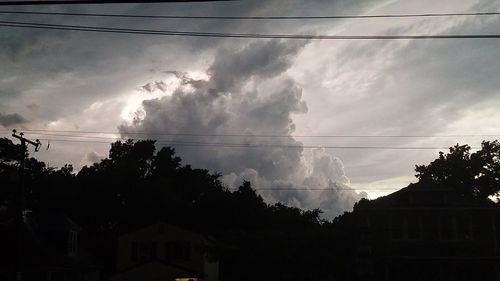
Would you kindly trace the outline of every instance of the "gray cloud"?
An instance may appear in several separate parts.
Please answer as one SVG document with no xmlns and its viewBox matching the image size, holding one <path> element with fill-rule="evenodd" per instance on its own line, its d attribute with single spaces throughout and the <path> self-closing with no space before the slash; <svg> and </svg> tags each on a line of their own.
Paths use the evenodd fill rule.
<svg viewBox="0 0 500 281">
<path fill-rule="evenodd" d="M 259 40 L 140 36 L 3 28 L 0 34 L 0 112 L 15 113 L 30 121 L 29 126 L 43 129 L 113 131 L 122 121 L 123 112 L 146 98 L 143 108 L 146 115 L 137 129 L 205 133 L 227 133 L 242 132 L 247 138 L 177 138 L 172 140 L 185 141 L 241 142 L 288 145 L 342 145 L 447 146 L 458 142 L 478 145 L 479 138 L 430 139 L 320 139 L 291 137 L 303 134 L 458 134 L 482 132 L 498 133 L 498 63 L 500 56 L 496 40 L 346 41 L 283 42 Z M 449 17 L 442 18 L 287 21 L 155 20 L 38 16 L 27 16 L 22 20 L 61 24 L 75 24 L 218 32 L 350 34 L 357 35 L 380 34 L 454 34 L 495 33 L 499 27 L 498 17 Z M 325 187 L 338 186 L 345 175 L 335 157 L 314 159 L 314 153 L 307 149 L 257 148 L 228 148 L 218 149 L 178 146 L 179 153 L 192 164 L 222 172 L 226 182 L 236 184 L 247 177 L 262 187 L 309 187 L 316 182 Z M 494 11 L 500 8 L 498 1 L 388 1 L 273 0 L 269 1 L 238 1 L 222 3 L 163 5 L 159 4 L 99 6 L 99 12 L 142 14 L 215 15 L 308 15 L 410 13 L 464 11 Z M 325 149 L 325 155 L 334 155 L 341 159 L 353 187 L 368 186 L 372 183 L 395 188 L 412 178 L 414 163 L 426 163 L 436 157 L 438 151 L 409 151 L 337 150 Z M 60 166 L 67 162 L 79 163 L 90 149 L 104 156 L 109 146 L 105 144 L 76 144 L 52 142 L 50 150 L 37 153 L 41 159 Z M 308 207 L 323 205 L 321 192 L 296 192 L 271 192 L 266 198 Z M 96 12 L 95 8 L 83 6 L 40 7 L 40 11 Z M 330 194 L 338 208 L 348 208 L 355 195 L 347 193 Z M 165 76 L 163 70 L 175 70 L 182 84 L 161 83 Z M 269 133 L 289 135 L 288 138 L 268 140 L 251 135 Z M 17 15 L 2 15 L 2 20 L 21 20 Z M 339 211 L 326 201 L 332 214 Z M 333 178 L 332 183 L 318 178 Z"/>
<path fill-rule="evenodd" d="M 247 46 L 240 52 L 235 52 L 231 50 L 223 49 L 218 52 L 214 58 L 214 62 L 208 71 L 214 88 L 221 92 L 228 91 L 233 92 L 239 88 L 241 84 L 251 78 L 263 78 L 268 79 L 280 74 L 287 70 L 293 63 L 292 59 L 304 45 L 304 42 L 290 42 L 284 43 L 276 40 L 272 40 L 262 43 L 252 43 Z"/>
<path fill-rule="evenodd" d="M 104 156 L 103 156 L 98 153 L 94 151 L 91 151 L 86 154 L 82 160 L 82 165 L 90 166 L 93 164 L 98 162 L 104 158 Z"/>
<path fill-rule="evenodd" d="M 499 104 L 499 80 L 494 77 L 499 70 L 500 53 L 495 40 L 432 40 L 426 41 L 411 40 L 405 41 L 348 42 L 335 48 L 323 43 L 313 52 L 318 65 L 310 65 L 311 69 L 322 69 L 309 73 L 303 69 L 297 77 L 304 87 L 305 98 L 310 109 L 306 122 L 297 121 L 298 127 L 303 128 L 308 124 L 318 133 L 330 134 L 334 133 L 360 135 L 421 135 L 472 134 L 484 132 L 494 133 L 499 114 L 492 114 L 491 109 Z M 437 156 L 437 151 L 344 151 L 336 150 L 335 154 L 343 160 L 353 185 L 404 176 L 412 180 L 414 164 L 428 163 Z M 452 18 L 394 21 L 391 25 L 376 23 L 367 31 L 361 31 L 367 24 L 356 23 L 351 26 L 350 33 L 417 34 L 493 34 L 500 25 L 497 17 L 458 17 Z M 456 137 L 458 138 L 362 139 L 335 140 L 336 145 L 425 146 L 450 146 L 458 142 L 479 146 L 480 138 Z M 475 6 L 473 1 L 466 1 L 460 9 L 467 11 L 498 10 L 498 4 L 491 1 L 481 1 L 481 6 Z M 401 3 L 396 1 L 392 8 L 402 9 Z M 385 187 L 392 188 L 401 187 L 400 181 L 395 181 L 399 185 Z M 307 60 L 299 60 L 296 64 L 306 64 Z M 307 78 L 299 77 L 305 74 Z"/>
<path fill-rule="evenodd" d="M 303 153 L 303 148 L 290 149 L 283 146 L 302 146 L 290 135 L 296 130 L 291 115 L 307 113 L 306 103 L 302 99 L 302 89 L 286 73 L 300 51 L 307 42 L 296 43 L 275 40 L 249 44 L 233 51 L 225 48 L 217 53 L 213 62 L 207 71 L 209 79 L 204 81 L 189 79 L 184 75 L 177 74 L 183 82 L 171 95 L 143 102 L 144 117 L 140 122 L 127 126 L 121 126 L 122 135 L 132 137 L 134 132 L 161 132 L 178 133 L 193 132 L 211 134 L 244 134 L 245 138 L 220 138 L 206 137 L 200 138 L 172 137 L 170 141 L 181 141 L 259 144 L 263 147 L 242 148 L 226 147 L 198 147 L 174 146 L 183 160 L 197 167 L 209 168 L 213 171 L 222 173 L 224 182 L 234 188 L 244 180 L 250 180 L 256 188 L 265 189 L 287 188 L 291 191 L 263 191 L 262 194 L 271 202 L 278 201 L 308 209 L 322 206 L 330 218 L 349 208 L 362 196 L 347 187 L 348 181 L 340 161 L 321 151 L 308 158 Z M 268 139 L 254 136 L 265 133 L 287 135 L 289 137 Z M 320 197 L 308 189 L 331 188 L 330 193 Z M 340 201 L 336 199 L 349 199 Z"/>
<path fill-rule="evenodd" d="M 19 125 L 26 122 L 27 120 L 22 116 L 16 113 L 12 114 L 4 114 L 0 112 L 0 125 L 7 127 L 15 125 Z"/>
<path fill-rule="evenodd" d="M 28 104 L 38 103 L 40 110 L 34 117 L 43 124 L 62 119 L 75 114 L 80 114 L 95 102 L 119 96 L 125 91 L 140 84 L 147 70 L 168 64 L 168 68 L 182 71 L 196 69 L 213 58 L 215 50 L 225 47 L 233 50 L 246 45 L 247 40 L 150 36 L 134 36 L 32 29 L 2 27 L 0 35 L 0 69 L 2 85 L 0 92 L 2 103 L 0 107 L 17 106 L 21 99 Z M 39 7 L 38 11 L 57 12 L 87 12 L 143 14 L 216 15 L 232 14 L 237 15 L 261 15 L 281 13 L 286 14 L 314 14 L 318 11 L 334 13 L 340 10 L 354 13 L 362 11 L 376 1 L 366 1 L 354 4 L 350 1 L 318 1 L 280 0 L 278 1 L 240 1 L 216 3 L 164 5 L 160 4 L 114 5 L 104 5 L 97 8 L 86 5 Z M 136 27 L 157 29 L 226 32 L 276 32 L 293 30 L 297 32 L 314 28 L 318 22 L 311 22 L 307 25 L 299 21 L 277 21 L 271 25 L 267 22 L 259 21 L 181 20 L 162 20 L 140 19 L 126 20 L 114 18 L 84 17 L 30 16 L 26 15 L 21 19 L 25 21 L 59 24 L 74 24 L 120 27 Z M 1 20 L 12 21 L 20 21 L 20 15 L 3 15 Z M 268 71 L 275 71 L 288 66 L 270 65 Z M 266 59 L 254 53 L 254 60 Z M 221 74 L 222 69 L 212 69 Z M 247 64 L 252 64 L 252 60 L 245 60 Z"/>
</svg>

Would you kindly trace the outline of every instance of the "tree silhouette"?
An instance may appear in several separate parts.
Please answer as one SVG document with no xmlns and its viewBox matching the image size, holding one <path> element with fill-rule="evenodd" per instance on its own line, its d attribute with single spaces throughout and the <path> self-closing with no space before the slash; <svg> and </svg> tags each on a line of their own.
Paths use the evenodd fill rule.
<svg viewBox="0 0 500 281">
<path fill-rule="evenodd" d="M 116 240 L 120 233 L 130 228 L 142 226 L 159 221 L 165 221 L 210 235 L 216 239 L 218 246 L 211 250 L 221 259 L 221 279 L 253 280 L 265 278 L 275 280 L 293 280 L 332 279 L 332 275 L 341 278 L 350 269 L 355 247 L 349 219 L 353 213 L 346 213 L 330 223 L 321 219 L 321 210 L 304 210 L 279 203 L 267 204 L 249 182 L 245 181 L 234 191 L 222 184 L 219 174 L 185 165 L 171 147 L 158 148 L 153 140 L 141 141 L 126 140 L 112 143 L 108 157 L 75 173 L 71 164 L 59 168 L 47 167 L 44 163 L 32 158 L 26 159 L 25 178 L 25 195 L 28 208 L 35 214 L 47 211 L 65 213 L 83 227 L 80 240 L 94 255 L 108 274 L 113 271 Z M 471 153 L 469 145 L 458 145 L 451 147 L 448 153 L 441 152 L 438 158 L 427 165 L 417 165 L 415 170 L 420 183 L 432 186 L 444 186 L 456 188 L 462 196 L 474 200 L 485 200 L 500 193 L 500 143 L 483 141 L 480 150 Z M 4 138 L 0 142 L 0 223 L 7 222 L 15 215 L 9 212 L 18 184 L 18 162 L 22 155 L 21 147 Z M 356 203 L 355 210 L 362 205 L 370 204 L 369 199 Z"/>
<path fill-rule="evenodd" d="M 450 148 L 448 153 L 440 152 L 439 157 L 428 165 L 417 165 L 415 170 L 417 173 L 416 177 L 423 183 L 429 183 L 456 188 L 459 193 L 466 198 L 481 200 L 486 200 L 491 196 L 497 196 L 500 190 L 500 142 L 496 141 L 483 141 L 479 151 L 471 153 L 469 145 L 456 145 Z"/>
</svg>

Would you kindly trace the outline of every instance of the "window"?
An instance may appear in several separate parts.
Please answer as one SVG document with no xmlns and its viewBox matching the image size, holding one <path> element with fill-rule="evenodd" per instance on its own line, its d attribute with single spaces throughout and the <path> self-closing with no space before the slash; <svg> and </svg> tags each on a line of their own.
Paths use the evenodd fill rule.
<svg viewBox="0 0 500 281">
<path fill-rule="evenodd" d="M 403 239 L 405 235 L 404 234 L 404 222 L 403 217 L 399 216 L 393 216 L 391 220 L 391 231 L 392 239 L 397 240 Z"/>
<path fill-rule="evenodd" d="M 368 215 L 363 216 L 360 220 L 360 227 L 370 227 L 371 225 L 371 217 Z"/>
<path fill-rule="evenodd" d="M 455 237 L 459 240 L 470 240 L 472 239 L 471 226 L 470 224 L 471 220 L 469 216 L 457 216 L 456 219 L 456 231 L 457 237 Z"/>
<path fill-rule="evenodd" d="M 131 261 L 133 262 L 137 262 L 138 260 L 138 245 L 137 241 L 133 241 L 131 244 Z"/>
<path fill-rule="evenodd" d="M 471 240 L 472 238 L 470 223 L 471 219 L 467 216 L 455 215 L 449 215 L 445 216 L 440 216 L 440 238 L 443 240 Z"/>
<path fill-rule="evenodd" d="M 190 241 L 186 240 L 177 240 L 175 241 L 169 241 L 165 243 L 165 258 L 167 261 L 176 262 L 186 262 L 191 260 L 191 245 Z"/>
<path fill-rule="evenodd" d="M 356 270 L 360 275 L 364 275 L 373 274 L 374 270 L 373 269 L 373 262 L 369 259 L 361 258 L 356 260 Z"/>
<path fill-rule="evenodd" d="M 415 240 L 420 239 L 422 235 L 421 230 L 421 222 L 419 218 L 417 217 L 411 217 L 406 220 L 407 232 L 407 238 L 410 240 Z"/>
<path fill-rule="evenodd" d="M 130 257 L 132 262 L 141 262 L 148 261 L 157 257 L 157 241 L 146 240 L 144 241 L 133 241 L 131 244 L 131 253 Z"/>
<path fill-rule="evenodd" d="M 64 281 L 64 273 L 62 272 L 51 272 L 50 277 L 50 281 Z"/>
<path fill-rule="evenodd" d="M 75 255 L 77 251 L 77 233 L 75 230 L 71 230 L 69 231 L 68 240 L 68 254 L 71 255 Z"/>
<path fill-rule="evenodd" d="M 441 216 L 440 219 L 440 225 L 439 223 L 440 231 L 440 236 L 441 240 L 453 240 L 455 237 L 455 219 L 450 216 Z"/>
<path fill-rule="evenodd" d="M 392 239 L 397 240 L 417 240 L 422 238 L 422 225 L 420 217 L 415 215 L 406 217 L 404 216 L 393 216 L 391 219 L 391 235 Z"/>
</svg>

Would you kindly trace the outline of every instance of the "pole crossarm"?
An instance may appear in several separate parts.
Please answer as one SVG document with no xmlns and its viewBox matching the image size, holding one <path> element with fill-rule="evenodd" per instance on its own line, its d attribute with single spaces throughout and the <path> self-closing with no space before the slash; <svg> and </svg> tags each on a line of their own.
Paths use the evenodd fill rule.
<svg viewBox="0 0 500 281">
<path fill-rule="evenodd" d="M 26 143 L 33 145 L 35 148 L 35 152 L 38 152 L 40 148 L 41 144 L 40 140 L 38 139 L 37 139 L 34 141 L 28 139 L 24 137 L 24 133 L 20 132 L 22 133 L 17 134 L 17 130 L 14 129 L 12 135 L 12 137 L 19 139 L 21 141 L 21 145 L 24 147 L 26 147 Z"/>
</svg>

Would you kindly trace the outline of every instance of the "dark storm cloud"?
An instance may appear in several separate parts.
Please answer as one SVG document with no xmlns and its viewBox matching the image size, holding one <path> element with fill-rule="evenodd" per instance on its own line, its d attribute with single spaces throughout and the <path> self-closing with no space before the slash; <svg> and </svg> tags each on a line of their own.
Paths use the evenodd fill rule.
<svg viewBox="0 0 500 281">
<path fill-rule="evenodd" d="M 184 70 L 191 69 L 205 61 L 210 61 L 216 50 L 224 47 L 232 49 L 244 46 L 247 40 L 174 37 L 120 35 L 1 27 L 0 40 L 0 70 L 2 82 L 2 106 L 16 106 L 20 99 L 27 100 L 27 104 L 37 103 L 41 109 L 35 117 L 43 123 L 55 121 L 77 114 L 81 114 L 94 103 L 110 98 L 115 98 L 127 90 L 136 87 L 148 69 L 155 68 L 160 64 L 169 65 L 168 69 Z M 312 14 L 325 5 L 324 1 L 260 1 L 167 5 L 161 4 L 115 5 L 95 7 L 91 5 L 40 7 L 36 10 L 52 12 L 84 12 L 146 14 L 213 15 L 233 14 L 238 15 L 259 15 L 272 14 L 277 12 Z M 229 32 L 266 32 L 274 30 L 300 30 L 306 28 L 301 22 L 275 22 L 271 25 L 260 21 L 174 20 L 130 19 L 109 18 L 63 17 L 45 15 L 31 16 L 8 15 L 2 14 L 0 19 L 10 21 L 23 21 L 59 24 L 107 26 L 114 27 L 135 27 L 159 29 Z M 352 7 L 364 7 L 366 3 L 353 5 L 346 1 L 328 2 L 328 10 L 341 9 L 347 11 Z M 283 66 L 269 66 L 269 71 Z M 14 7 L 15 11 L 29 8 Z M 262 59 L 254 53 L 255 60 Z"/>
<path fill-rule="evenodd" d="M 223 49 L 216 54 L 213 65 L 209 68 L 208 72 L 211 76 L 211 80 L 215 89 L 221 92 L 239 90 L 243 83 L 251 78 L 262 79 L 268 79 L 280 74 L 288 69 L 293 64 L 293 59 L 299 50 L 304 46 L 304 42 L 288 42 L 284 43 L 277 40 L 274 40 L 262 43 L 253 43 L 246 46 L 242 52 L 235 52 L 231 50 Z"/>
<path fill-rule="evenodd" d="M 27 120 L 22 116 L 16 113 L 12 114 L 3 114 L 1 111 L 0 113 L 0 125 L 2 125 L 4 127 L 9 127 L 15 125 L 19 125 L 26 122 Z"/>
</svg>

